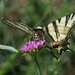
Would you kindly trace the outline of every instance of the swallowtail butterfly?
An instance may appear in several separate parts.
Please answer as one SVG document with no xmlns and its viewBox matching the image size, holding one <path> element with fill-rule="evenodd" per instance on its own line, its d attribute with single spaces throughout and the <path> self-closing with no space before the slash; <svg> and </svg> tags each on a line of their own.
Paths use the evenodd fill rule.
<svg viewBox="0 0 75 75">
<path fill-rule="evenodd" d="M 69 47 L 69 43 L 70 45 L 69 40 L 71 37 L 72 33 L 72 29 L 75 25 L 75 13 L 71 14 L 70 14 L 59 19 L 54 21 L 51 23 L 42 28 L 43 27 L 37 27 L 33 29 L 26 25 L 22 24 L 18 22 L 14 22 L 9 20 L 3 19 L 2 18 L 2 22 L 10 26 L 20 29 L 25 32 L 29 34 L 31 34 L 29 35 L 35 38 L 33 39 L 38 41 L 41 40 L 45 40 L 45 44 L 46 46 L 54 57 L 58 59 L 58 57 L 54 54 L 53 49 L 54 48 L 58 49 L 58 50 L 60 54 L 61 55 L 63 51 L 66 52 L 64 51 L 69 50 L 73 52 Z"/>
</svg>

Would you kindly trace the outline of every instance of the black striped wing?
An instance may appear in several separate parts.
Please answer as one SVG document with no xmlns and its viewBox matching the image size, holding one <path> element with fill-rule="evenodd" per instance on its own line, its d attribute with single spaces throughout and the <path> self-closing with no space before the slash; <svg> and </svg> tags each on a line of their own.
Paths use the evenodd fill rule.
<svg viewBox="0 0 75 75">
<path fill-rule="evenodd" d="M 11 20 L 2 19 L 2 22 L 8 25 L 19 29 L 27 33 L 33 37 L 34 37 L 34 33 L 33 29 L 28 26 L 24 24 L 22 24 L 18 22 L 10 21 Z"/>
<path fill-rule="evenodd" d="M 8 25 L 19 29 L 29 34 L 33 37 L 34 37 L 36 41 L 36 39 L 39 40 L 45 40 L 45 44 L 46 46 L 50 51 L 53 56 L 58 59 L 54 54 L 53 49 L 52 50 L 53 45 L 59 42 L 60 43 L 59 47 L 60 53 L 61 55 L 62 51 L 66 51 L 67 49 L 72 50 L 70 49 L 69 49 L 67 45 L 68 45 L 68 39 L 66 42 L 65 38 L 68 37 L 71 32 L 71 28 L 75 25 L 75 13 L 71 14 L 70 14 L 59 19 L 55 21 L 54 21 L 46 26 L 42 28 L 41 27 L 37 27 L 34 29 L 31 28 L 26 25 L 20 24 L 22 23 L 14 22 L 9 20 L 3 19 L 2 22 Z M 64 42 L 64 46 L 63 44 Z"/>
<path fill-rule="evenodd" d="M 75 25 L 75 13 L 71 14 L 70 14 L 59 19 L 54 21 L 53 22 L 49 24 L 44 27 L 43 26 L 44 37 L 46 41 L 46 43 L 45 41 L 46 46 L 53 56 L 58 59 L 56 55 L 54 53 L 52 48 L 57 48 L 59 53 L 62 54 L 63 50 L 65 52 L 67 50 L 69 50 L 73 52 L 74 53 L 69 47 L 69 39 L 71 34 L 71 30 Z"/>
<path fill-rule="evenodd" d="M 55 42 L 59 41 L 63 39 L 67 36 L 70 31 L 70 30 L 75 24 L 74 25 L 75 21 L 75 13 L 71 14 L 70 14 L 59 19 L 55 21 L 54 21 L 43 28 L 44 31 L 47 32 L 48 35 L 51 36 L 51 39 L 52 37 Z"/>
</svg>

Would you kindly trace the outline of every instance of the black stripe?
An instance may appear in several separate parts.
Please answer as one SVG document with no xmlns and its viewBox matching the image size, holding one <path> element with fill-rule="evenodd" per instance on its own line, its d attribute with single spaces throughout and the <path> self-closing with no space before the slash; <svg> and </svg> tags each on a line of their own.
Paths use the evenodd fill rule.
<svg viewBox="0 0 75 75">
<path fill-rule="evenodd" d="M 58 39 L 58 35 L 57 34 L 59 33 L 58 30 L 56 23 L 56 21 L 54 21 L 52 22 L 55 30 L 57 39 Z"/>
<path fill-rule="evenodd" d="M 59 24 L 60 23 L 61 19 L 60 17 L 58 20 Z"/>
<path fill-rule="evenodd" d="M 75 28 L 75 20 L 72 24 L 72 26 L 68 32 L 67 35 L 68 36 L 73 33 L 71 31 L 74 26 Z"/>
<path fill-rule="evenodd" d="M 72 20 L 75 15 L 75 13 L 73 13 L 71 19 Z"/>
<path fill-rule="evenodd" d="M 72 29 L 75 25 L 75 21 L 73 21 L 72 26 L 70 29 Z"/>
<path fill-rule="evenodd" d="M 28 28 L 28 30 L 30 30 L 31 32 L 33 32 L 32 28 L 28 26 L 18 22 L 13 22 L 24 29 L 26 28 Z M 24 27 L 22 27 L 23 25 Z M 16 23 L 19 23 L 19 24 Z M 19 25 L 20 24 L 20 25 Z"/>
<path fill-rule="evenodd" d="M 66 16 L 65 26 L 67 26 L 68 21 L 70 18 L 71 14 L 70 14 Z"/>
<path fill-rule="evenodd" d="M 24 29 L 28 28 L 28 31 L 33 32 L 31 28 L 26 25 L 22 24 L 18 22 L 11 22 L 16 25 L 12 25 L 17 28 L 19 27 L 17 26 L 21 27 L 19 29 L 29 34 L 31 33 L 29 33 L 25 30 L 25 31 L 21 29 Z M 11 23 L 10 22 L 10 24 L 11 24 Z M 18 23 L 20 24 L 17 24 Z M 23 28 L 23 26 L 24 26 L 24 27 Z"/>
<path fill-rule="evenodd" d="M 46 24 L 46 29 L 47 33 L 54 42 L 55 42 L 55 41 L 51 35 L 50 34 L 47 26 Z"/>
</svg>

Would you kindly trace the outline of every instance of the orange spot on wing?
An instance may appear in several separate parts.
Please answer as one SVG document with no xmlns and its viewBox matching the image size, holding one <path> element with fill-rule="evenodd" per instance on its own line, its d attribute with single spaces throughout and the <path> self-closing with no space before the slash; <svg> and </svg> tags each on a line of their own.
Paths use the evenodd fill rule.
<svg viewBox="0 0 75 75">
<path fill-rule="evenodd" d="M 60 45 L 59 41 L 58 43 L 56 43 L 52 46 L 59 45 Z"/>
</svg>

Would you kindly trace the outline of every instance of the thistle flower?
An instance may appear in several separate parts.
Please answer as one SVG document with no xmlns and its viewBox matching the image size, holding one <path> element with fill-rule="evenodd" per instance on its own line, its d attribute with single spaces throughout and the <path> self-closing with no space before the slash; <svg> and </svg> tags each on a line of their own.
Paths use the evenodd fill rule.
<svg viewBox="0 0 75 75">
<path fill-rule="evenodd" d="M 41 47 L 45 41 L 44 39 L 44 41 L 40 40 L 39 42 L 35 41 L 30 41 L 28 42 L 22 47 L 19 49 L 25 51 L 27 53 L 35 53 L 36 51 L 36 54 L 39 50 L 37 49 L 41 48 Z"/>
</svg>

